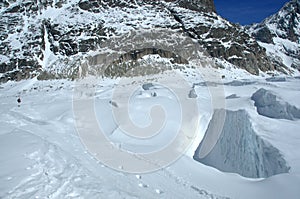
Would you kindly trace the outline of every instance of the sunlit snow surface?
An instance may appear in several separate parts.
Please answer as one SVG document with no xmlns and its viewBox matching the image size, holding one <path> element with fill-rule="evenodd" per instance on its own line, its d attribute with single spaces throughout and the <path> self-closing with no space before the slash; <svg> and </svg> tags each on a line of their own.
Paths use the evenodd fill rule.
<svg viewBox="0 0 300 199">
<path fill-rule="evenodd" d="M 300 79 L 294 78 L 288 78 L 282 82 L 268 82 L 263 77 L 231 83 L 224 85 L 225 97 L 235 94 L 234 98 L 226 99 L 226 109 L 233 111 L 244 109 L 249 115 L 255 132 L 262 138 L 279 150 L 291 170 L 286 174 L 281 174 L 265 179 L 248 179 L 232 173 L 225 173 L 197 162 L 192 158 L 196 149 L 201 141 L 212 116 L 211 99 L 204 82 L 200 77 L 194 76 L 189 79 L 190 86 L 194 85 L 197 96 L 199 111 L 199 126 L 196 138 L 184 156 L 174 163 L 158 171 L 139 175 L 123 173 L 106 167 L 86 150 L 79 137 L 76 130 L 73 112 L 73 98 L 74 83 L 66 80 L 45 81 L 29 80 L 18 82 L 9 82 L 0 86 L 0 126 L 0 198 L 227 198 L 267 198 L 299 198 L 300 170 L 300 120 L 273 119 L 258 114 L 251 97 L 255 92 L 261 88 L 272 91 L 284 101 L 300 109 Z M 142 87 L 131 95 L 135 105 L 131 116 L 132 120 L 138 119 L 141 125 L 146 125 L 150 121 L 143 106 L 160 102 L 172 107 L 174 97 L 168 90 L 161 87 L 155 87 L 145 91 Z M 116 80 L 106 80 L 99 80 L 99 84 L 95 85 L 95 104 L 98 120 L 101 120 L 101 111 L 109 112 L 109 108 L 117 108 L 110 102 Z M 147 148 L 141 148 L 141 143 L 136 143 L 122 136 L 116 127 L 111 116 L 107 115 L 104 127 L 111 132 L 108 136 L 113 143 L 121 142 L 126 144 L 119 146 L 129 150 L 151 150 L 156 147 L 160 147 L 166 143 L 162 142 Z M 22 102 L 19 108 L 16 99 L 21 95 Z M 176 109 L 170 120 L 177 120 Z M 177 127 L 172 124 L 166 128 L 171 130 Z M 232 82 L 233 79 L 224 78 L 224 82 Z M 240 164 L 238 158 L 235 164 Z"/>
</svg>

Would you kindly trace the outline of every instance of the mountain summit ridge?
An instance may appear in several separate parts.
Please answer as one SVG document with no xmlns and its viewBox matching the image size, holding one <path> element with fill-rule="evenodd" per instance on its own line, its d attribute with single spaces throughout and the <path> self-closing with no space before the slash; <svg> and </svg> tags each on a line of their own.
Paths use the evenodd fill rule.
<svg viewBox="0 0 300 199">
<path fill-rule="evenodd" d="M 259 42 L 261 46 L 267 49 L 268 56 L 272 58 L 273 62 L 282 63 L 283 67 L 290 68 L 298 70 L 300 69 L 300 0 L 293 0 L 286 3 L 278 12 L 271 16 L 267 18 L 262 22 L 258 24 L 255 24 L 249 27 L 249 33 L 256 38 Z"/>
</svg>

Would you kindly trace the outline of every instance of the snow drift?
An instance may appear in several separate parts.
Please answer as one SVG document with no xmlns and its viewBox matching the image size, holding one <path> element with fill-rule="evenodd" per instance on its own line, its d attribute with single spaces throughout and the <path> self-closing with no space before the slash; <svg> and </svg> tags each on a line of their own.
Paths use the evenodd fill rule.
<svg viewBox="0 0 300 199">
<path fill-rule="evenodd" d="M 274 94 L 270 91 L 262 88 L 253 94 L 251 98 L 255 103 L 254 105 L 257 107 L 257 112 L 261 115 L 272 118 L 281 119 L 286 119 L 291 120 L 300 119 L 300 111 L 297 107 L 293 106 L 288 103 L 281 100 Z"/>
<path fill-rule="evenodd" d="M 208 155 L 202 158 L 200 156 L 202 148 L 205 142 L 209 142 L 215 128 L 217 122 L 224 113 L 224 110 L 216 110 L 214 113 L 203 140 L 198 147 L 194 155 L 194 159 L 206 165 L 214 167 L 225 172 L 237 173 L 245 177 L 254 178 L 263 178 L 282 173 L 286 173 L 290 170 L 279 151 L 279 150 L 260 138 L 255 132 L 252 126 L 249 115 L 245 110 L 231 111 L 226 110 L 226 116 L 224 125 L 218 141 Z"/>
</svg>

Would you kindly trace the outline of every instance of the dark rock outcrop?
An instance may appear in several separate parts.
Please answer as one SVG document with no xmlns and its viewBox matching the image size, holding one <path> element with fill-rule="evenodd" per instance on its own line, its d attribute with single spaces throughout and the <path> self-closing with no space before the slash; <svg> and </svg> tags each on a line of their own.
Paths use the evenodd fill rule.
<svg viewBox="0 0 300 199">
<path fill-rule="evenodd" d="M 274 67 L 267 56 L 264 48 L 260 47 L 256 41 L 249 35 L 243 31 L 242 27 L 238 25 L 232 24 L 216 15 L 213 13 L 206 13 L 200 14 L 196 16 L 191 14 L 187 14 L 185 11 L 174 8 L 171 11 L 177 21 L 182 24 L 183 29 L 192 37 L 199 40 L 199 43 L 207 50 L 208 54 L 213 57 L 225 60 L 232 64 L 244 69 L 248 71 L 249 73 L 258 75 L 259 71 L 263 71 L 274 70 Z M 193 22 L 195 18 L 200 16 L 204 19 L 202 20 Z M 220 23 L 219 26 L 213 24 L 217 24 Z"/>
<path fill-rule="evenodd" d="M 107 7 L 129 7 L 134 8 L 134 7 L 143 5 L 148 4 L 158 4 L 162 1 L 156 0 L 136 0 L 138 1 L 132 0 L 127 1 L 111 0 L 81 0 L 79 3 L 79 7 L 84 10 L 92 11 L 97 13 L 100 12 L 102 7 L 106 8 Z M 213 0 L 163 0 L 166 2 L 170 2 L 174 3 L 180 7 L 195 11 L 204 12 L 216 12 Z"/>
<path fill-rule="evenodd" d="M 216 12 L 216 11 L 213 0 L 180 0 L 178 1 L 177 1 L 179 5 L 180 6 L 184 8 L 185 8 L 196 11 L 207 12 Z"/>
</svg>

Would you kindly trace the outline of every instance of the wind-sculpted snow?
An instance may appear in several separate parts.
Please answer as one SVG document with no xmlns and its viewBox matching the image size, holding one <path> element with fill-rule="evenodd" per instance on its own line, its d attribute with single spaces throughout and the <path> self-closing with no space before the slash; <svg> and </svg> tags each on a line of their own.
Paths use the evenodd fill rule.
<svg viewBox="0 0 300 199">
<path fill-rule="evenodd" d="M 255 106 L 257 107 L 257 112 L 261 115 L 272 118 L 281 119 L 286 119 L 291 120 L 300 119 L 300 109 L 288 103 L 283 101 L 270 91 L 262 88 L 256 92 L 252 95 L 251 99 L 255 102 Z"/>
<path fill-rule="evenodd" d="M 279 151 L 279 150 L 260 138 L 253 129 L 248 113 L 244 110 L 234 111 L 226 111 L 226 117 L 224 126 L 220 137 L 217 143 L 209 154 L 205 157 L 199 157 L 204 143 L 208 141 L 213 133 L 214 127 L 217 123 L 223 111 L 225 110 L 216 110 L 209 125 L 204 138 L 195 153 L 194 159 L 206 165 L 214 167 L 222 171 L 227 172 L 237 173 L 243 176 L 251 178 L 263 178 L 282 173 L 286 173 L 290 170 Z"/>
</svg>

